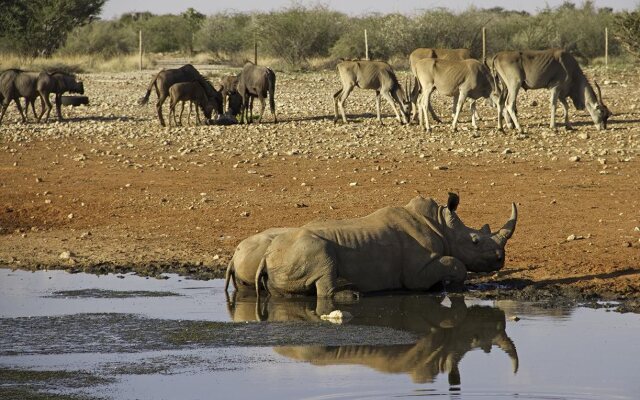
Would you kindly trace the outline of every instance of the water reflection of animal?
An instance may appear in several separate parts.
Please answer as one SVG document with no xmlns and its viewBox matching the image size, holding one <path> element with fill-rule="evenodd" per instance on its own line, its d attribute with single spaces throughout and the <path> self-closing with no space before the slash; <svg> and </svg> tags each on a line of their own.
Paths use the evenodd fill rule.
<svg viewBox="0 0 640 400">
<path fill-rule="evenodd" d="M 467 352 L 479 348 L 488 353 L 494 345 L 506 352 L 512 360 L 513 370 L 517 372 L 519 361 L 515 345 L 505 332 L 505 315 L 502 309 L 477 305 L 467 306 L 462 296 L 451 297 L 451 307 L 441 305 L 441 297 L 429 295 L 396 295 L 392 296 L 365 298 L 356 303 L 348 305 L 341 304 L 340 308 L 354 315 L 349 324 L 381 326 L 415 333 L 421 337 L 416 343 L 409 345 L 372 346 L 368 345 L 328 346 L 286 346 L 273 348 L 276 352 L 284 356 L 318 365 L 335 365 L 348 364 L 363 365 L 385 373 L 408 373 L 416 383 L 432 382 L 441 373 L 447 373 L 450 385 L 460 384 L 459 364 Z M 333 308 L 329 299 L 293 299 L 271 298 L 258 302 L 252 294 L 236 292 L 229 304 L 229 312 L 235 322 L 256 320 L 267 321 L 319 321 L 319 314 Z"/>
</svg>

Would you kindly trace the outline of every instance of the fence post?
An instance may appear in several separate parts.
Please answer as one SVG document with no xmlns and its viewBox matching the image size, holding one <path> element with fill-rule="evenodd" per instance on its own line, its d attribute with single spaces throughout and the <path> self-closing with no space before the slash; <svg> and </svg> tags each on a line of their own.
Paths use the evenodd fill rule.
<svg viewBox="0 0 640 400">
<path fill-rule="evenodd" d="M 608 55 L 609 51 L 608 36 L 608 29 L 609 28 L 605 27 L 605 67 L 608 68 Z"/>
<path fill-rule="evenodd" d="M 365 28 L 364 32 L 365 46 L 365 59 L 368 60 L 369 60 L 368 42 L 367 30 Z"/>
<path fill-rule="evenodd" d="M 483 63 L 486 62 L 486 27 L 482 27 L 482 59 Z"/>
<path fill-rule="evenodd" d="M 142 35 L 142 31 L 140 28 L 139 33 L 139 70 L 142 71 L 143 67 L 143 54 Z"/>
</svg>

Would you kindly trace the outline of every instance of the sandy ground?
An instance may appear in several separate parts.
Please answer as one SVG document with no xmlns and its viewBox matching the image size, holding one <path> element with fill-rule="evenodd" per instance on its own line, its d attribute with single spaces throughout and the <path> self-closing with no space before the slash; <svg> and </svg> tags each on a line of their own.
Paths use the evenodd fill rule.
<svg viewBox="0 0 640 400">
<path fill-rule="evenodd" d="M 346 106 L 353 122 L 334 124 L 331 94 L 338 89 L 336 73 L 278 74 L 276 98 L 280 123 L 274 125 L 267 110 L 263 125 L 160 128 L 154 111 L 155 94 L 147 107 L 136 105 L 155 71 L 117 74 L 87 74 L 82 76 L 91 105 L 62 110 L 69 120 L 61 122 L 19 124 L 17 112 L 12 105 L 0 129 L 0 264 L 12 268 L 61 268 L 99 272 L 132 269 L 151 276 L 169 270 L 204 277 L 220 276 L 238 242 L 251 234 L 273 226 L 298 226 L 315 219 L 338 219 L 362 216 L 384 206 L 403 205 L 419 193 L 445 203 L 449 190 L 460 193 L 461 202 L 458 213 L 468 226 L 500 226 L 508 219 L 511 201 L 518 203 L 520 214 L 517 230 L 507 247 L 507 266 L 496 275 L 472 277 L 475 283 L 488 282 L 538 290 L 557 288 L 587 298 L 640 299 L 640 159 L 640 80 L 637 68 L 613 71 L 587 69 L 587 74 L 602 83 L 604 99 L 614 114 L 607 131 L 596 131 L 586 111 L 569 111 L 576 130 L 550 130 L 547 91 L 525 92 L 519 99 L 519 110 L 525 134 L 497 132 L 495 111 L 482 103 L 479 108 L 482 119 L 479 132 L 472 132 L 467 108 L 457 134 L 441 123 L 429 135 L 416 126 L 400 126 L 388 105 L 383 103 L 384 126 L 375 121 L 373 93 L 355 89 Z M 449 123 L 449 98 L 434 96 L 438 113 Z M 213 70 L 214 80 L 226 70 Z"/>
</svg>

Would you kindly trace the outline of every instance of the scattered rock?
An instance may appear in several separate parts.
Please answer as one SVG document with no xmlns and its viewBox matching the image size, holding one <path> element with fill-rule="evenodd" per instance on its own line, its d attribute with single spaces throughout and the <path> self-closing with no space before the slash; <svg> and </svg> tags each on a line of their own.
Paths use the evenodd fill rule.
<svg viewBox="0 0 640 400">
<path fill-rule="evenodd" d="M 303 203 L 295 203 L 295 207 L 298 208 L 306 208 L 309 206 Z"/>
<path fill-rule="evenodd" d="M 59 254 L 59 259 L 67 260 L 71 259 L 74 255 L 73 253 L 67 250 L 65 250 Z"/>
<path fill-rule="evenodd" d="M 350 185 L 348 186 L 353 187 L 358 186 L 358 183 L 356 182 L 352 182 L 348 184 Z"/>
<path fill-rule="evenodd" d="M 566 241 L 573 241 L 577 239 L 577 236 L 574 234 L 572 234 L 567 237 Z"/>
<path fill-rule="evenodd" d="M 244 211 L 239 215 L 243 217 L 248 217 L 250 216 L 250 212 L 246 211 Z"/>
<path fill-rule="evenodd" d="M 632 243 L 627 241 L 626 241 L 622 243 L 622 246 L 628 248 L 628 247 L 632 247 Z"/>
<path fill-rule="evenodd" d="M 569 158 L 569 161 L 572 162 L 578 162 L 582 159 L 578 156 L 573 156 Z"/>
</svg>

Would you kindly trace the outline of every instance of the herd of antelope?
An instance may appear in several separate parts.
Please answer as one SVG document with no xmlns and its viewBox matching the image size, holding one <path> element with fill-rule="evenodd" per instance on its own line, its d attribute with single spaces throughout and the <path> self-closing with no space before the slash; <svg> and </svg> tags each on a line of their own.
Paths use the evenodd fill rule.
<svg viewBox="0 0 640 400">
<path fill-rule="evenodd" d="M 413 81 L 408 81 L 404 90 L 392 68 L 386 61 L 350 60 L 339 62 L 337 68 L 342 87 L 334 93 L 335 123 L 341 117 L 346 124 L 345 102 L 355 87 L 375 91 L 377 119 L 381 122 L 380 97 L 385 98 L 394 110 L 396 117 L 401 123 L 407 124 L 418 117 L 420 125 L 427 131 L 431 131 L 430 114 L 436 122 L 441 122 L 432 107 L 431 96 L 434 90 L 453 99 L 451 129 L 456 130 L 460 113 L 467 98 L 471 99 L 472 127 L 477 130 L 476 100 L 486 97 L 497 110 L 498 129 L 503 130 L 503 120 L 507 127 L 523 131 L 517 116 L 516 100 L 519 89 L 550 89 L 551 128 L 556 129 L 556 109 L 558 100 L 563 106 L 565 128 L 570 129 L 567 98 L 571 99 L 577 110 L 587 109 L 597 129 L 604 129 L 611 114 L 603 102 L 600 87 L 595 83 L 596 93 L 573 56 L 565 50 L 553 49 L 538 51 L 505 51 L 497 53 L 490 62 L 474 60 L 467 49 L 440 49 L 420 48 L 413 51 L 409 58 Z M 258 122 L 262 121 L 267 97 L 274 123 L 278 121 L 274 101 L 276 76 L 272 69 L 247 62 L 239 74 L 223 77 L 219 91 L 190 64 L 176 69 L 164 69 L 155 75 L 139 104 L 146 104 L 154 89 L 158 98 L 156 108 L 160 124 L 166 126 L 162 110 L 165 99 L 170 98 L 169 124 L 181 125 L 185 102 L 189 102 L 189 119 L 193 104 L 196 110 L 196 122 L 200 123 L 199 110 L 203 112 L 206 124 L 232 124 L 252 121 L 253 99 L 258 98 L 261 107 Z M 47 120 L 52 107 L 49 98 L 49 93 L 55 93 L 58 118 L 62 119 L 60 108 L 60 97 L 64 92 L 83 93 L 82 82 L 77 82 L 72 75 L 60 73 L 36 73 L 10 69 L 0 74 L 0 100 L 2 104 L 0 123 L 11 101 L 15 102 L 24 123 L 28 120 L 20 104 L 20 98 L 25 98 L 26 112 L 30 104 L 39 122 L 47 104 Z M 40 96 L 43 111 L 37 116 L 33 105 Z M 181 103 L 180 116 L 176 117 L 176 106 Z M 218 115 L 212 119 L 213 110 Z"/>
</svg>

